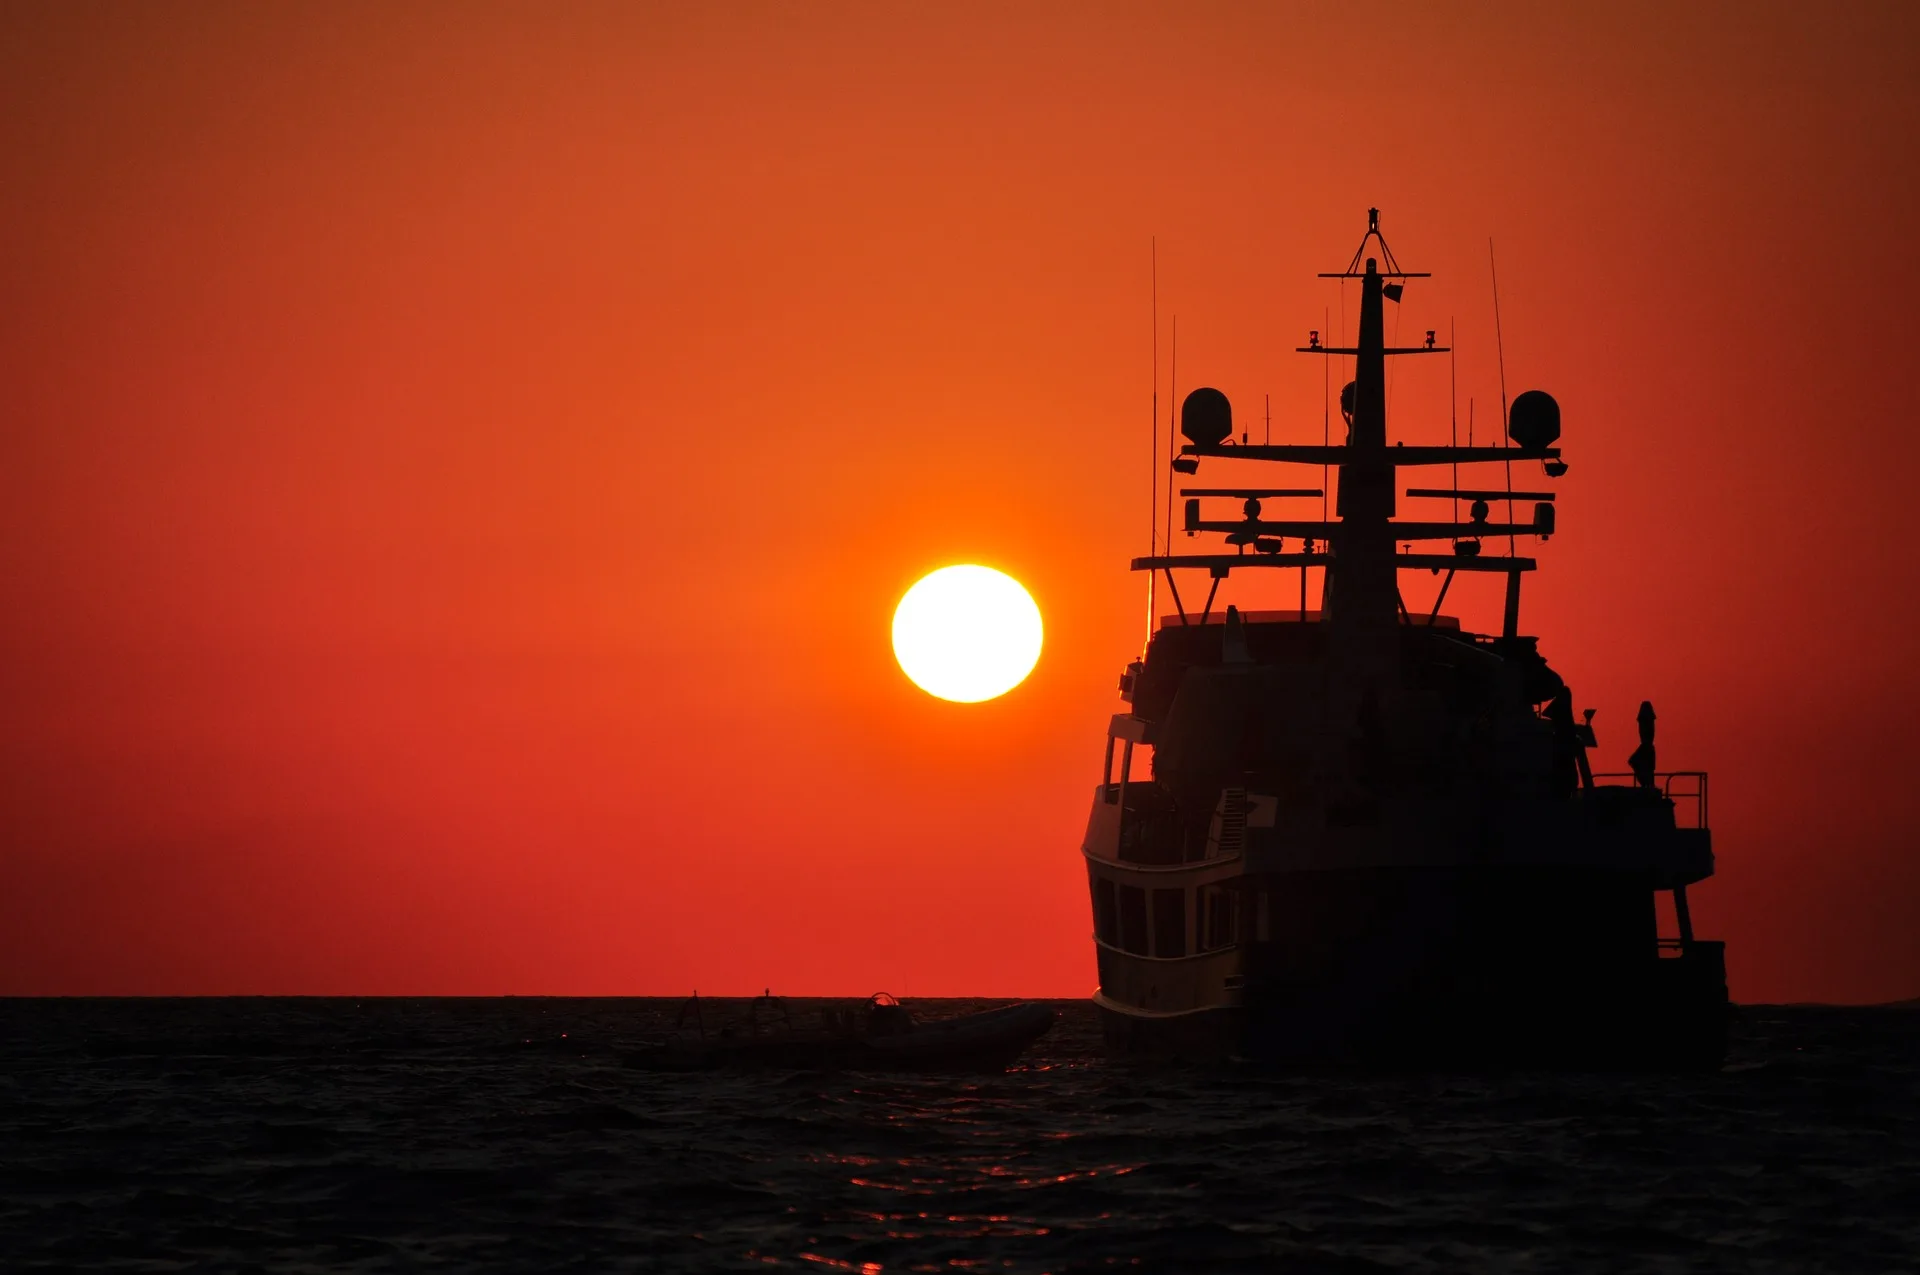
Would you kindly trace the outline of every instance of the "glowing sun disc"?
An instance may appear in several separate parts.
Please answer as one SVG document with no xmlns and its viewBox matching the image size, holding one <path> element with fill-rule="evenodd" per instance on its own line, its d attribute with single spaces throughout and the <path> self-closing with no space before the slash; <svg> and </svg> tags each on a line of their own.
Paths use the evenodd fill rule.
<svg viewBox="0 0 1920 1275">
<path fill-rule="evenodd" d="M 892 643 L 898 663 L 911 682 L 934 696 L 956 702 L 973 703 L 995 698 L 1018 686 L 1035 667 L 1042 649 L 1043 631 L 1039 609 L 1024 587 L 1009 575 L 979 565 L 957 565 L 936 570 L 915 583 L 899 601 L 892 623 Z"/>
</svg>

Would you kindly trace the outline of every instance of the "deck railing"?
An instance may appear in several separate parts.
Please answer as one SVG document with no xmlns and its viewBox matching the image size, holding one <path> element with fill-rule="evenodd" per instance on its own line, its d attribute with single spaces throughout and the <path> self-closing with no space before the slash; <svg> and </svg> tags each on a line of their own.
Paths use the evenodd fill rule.
<svg viewBox="0 0 1920 1275">
<path fill-rule="evenodd" d="M 1676 825 L 1704 829 L 1709 827 L 1708 773 L 1703 771 L 1655 772 L 1653 785 L 1675 805 Z M 1633 782 L 1636 778 L 1632 772 L 1594 773 L 1593 778 L 1596 783 L 1607 780 L 1622 780 Z M 1691 811 L 1694 820 L 1689 825 L 1682 816 L 1685 811 Z"/>
</svg>

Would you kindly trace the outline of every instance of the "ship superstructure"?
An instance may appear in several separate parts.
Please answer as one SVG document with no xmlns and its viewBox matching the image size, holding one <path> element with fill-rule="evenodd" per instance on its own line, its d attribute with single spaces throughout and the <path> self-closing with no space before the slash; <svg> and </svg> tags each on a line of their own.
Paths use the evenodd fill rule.
<svg viewBox="0 0 1920 1275">
<path fill-rule="evenodd" d="M 1227 397 L 1207 387 L 1185 397 L 1175 474 L 1193 475 L 1207 459 L 1252 460 L 1338 471 L 1334 518 L 1272 517 L 1291 500 L 1323 498 L 1323 487 L 1183 488 L 1184 532 L 1225 538 L 1220 551 L 1140 557 L 1132 569 L 1159 574 L 1174 605 L 1120 681 L 1128 711 L 1113 716 L 1085 840 L 1106 1041 L 1115 1053 L 1378 1065 L 1714 1066 L 1725 1051 L 1724 945 L 1694 937 L 1686 890 L 1713 873 L 1705 773 L 1655 770 L 1652 706 L 1642 704 L 1631 775 L 1594 774 L 1591 719 L 1576 722 L 1571 691 L 1521 629 L 1521 581 L 1538 563 L 1510 546 L 1555 531 L 1554 492 L 1511 490 L 1513 465 L 1561 476 L 1559 406 L 1540 390 L 1516 397 L 1500 446 L 1406 446 L 1388 440 L 1385 366 L 1390 357 L 1448 354 L 1431 332 L 1415 347 L 1386 346 L 1384 312 L 1411 279 L 1388 251 L 1374 211 L 1349 268 L 1326 276 L 1359 283 L 1356 344 L 1336 348 L 1312 333 L 1302 353 L 1351 362 L 1353 377 L 1340 396 L 1345 441 L 1316 445 L 1236 443 Z M 1506 592 L 1500 633 L 1469 633 L 1440 609 L 1457 573 L 1502 574 Z M 1299 608 L 1246 612 L 1215 601 L 1233 572 L 1301 570 Z M 1479 473 L 1495 462 L 1506 481 L 1401 488 L 1402 475 L 1439 466 Z M 1445 573 L 1437 601 L 1426 614 L 1406 608 L 1397 580 L 1405 570 Z M 1435 510 L 1468 506 L 1469 518 L 1398 517 L 1400 497 Z M 1306 568 L 1324 568 L 1318 607 L 1307 609 Z"/>
</svg>

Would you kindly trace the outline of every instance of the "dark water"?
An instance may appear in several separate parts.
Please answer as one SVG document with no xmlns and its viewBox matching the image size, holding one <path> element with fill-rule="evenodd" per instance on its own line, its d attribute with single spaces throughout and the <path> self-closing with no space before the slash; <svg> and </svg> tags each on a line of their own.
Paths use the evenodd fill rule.
<svg viewBox="0 0 1920 1275">
<path fill-rule="evenodd" d="M 661 1076 L 620 1069 L 613 1046 L 645 1037 L 674 1006 L 645 1000 L 374 1000 L 0 1001 L 0 1268 L 27 1269 L 1058 1271 L 1131 1269 L 1290 1271 L 1883 1271 L 1920 1269 L 1920 1010 L 1753 1008 L 1740 1011 L 1734 1060 L 1724 1073 L 1700 1077 L 1302 1078 L 1130 1069 L 1102 1062 L 1090 1013 L 1076 1004 L 1024 1065 L 999 1077 L 919 1078 L 847 1075 Z M 977 1006 L 943 1001 L 915 1007 L 927 1015 Z"/>
</svg>

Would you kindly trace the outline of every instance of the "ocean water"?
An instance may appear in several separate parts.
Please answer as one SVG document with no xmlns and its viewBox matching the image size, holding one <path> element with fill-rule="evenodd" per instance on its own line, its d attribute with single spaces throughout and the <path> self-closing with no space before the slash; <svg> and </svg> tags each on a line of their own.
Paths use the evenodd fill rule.
<svg viewBox="0 0 1920 1275">
<path fill-rule="evenodd" d="M 1698 1076 L 1287 1077 L 1201 1069 L 1141 1069 L 1103 1061 L 1091 1011 L 1076 1002 L 1023 1062 L 1001 1076 L 946 1077 L 839 1074 L 658 1075 L 621 1068 L 618 1049 L 659 1031 L 679 1002 L 557 999 L 395 1000 L 216 999 L 0 1001 L 0 1268 L 141 1270 L 912 1271 L 1902 1271 L 1920 1269 L 1920 1009 L 1748 1008 L 1738 1011 L 1733 1059 L 1722 1073 Z M 987 1006 L 952 1001 L 909 1003 L 923 1017 Z"/>
</svg>

